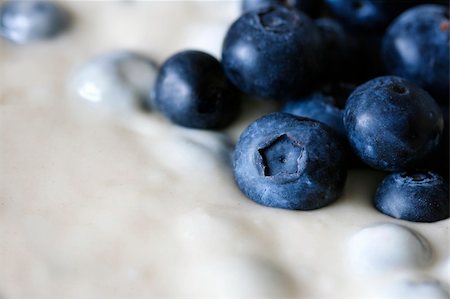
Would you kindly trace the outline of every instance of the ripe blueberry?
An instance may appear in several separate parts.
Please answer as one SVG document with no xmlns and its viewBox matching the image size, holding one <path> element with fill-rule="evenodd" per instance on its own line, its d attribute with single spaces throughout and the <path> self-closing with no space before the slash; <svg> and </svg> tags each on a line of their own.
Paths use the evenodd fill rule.
<svg viewBox="0 0 450 299">
<path fill-rule="evenodd" d="M 245 195 L 257 203 L 271 207 L 301 210 L 308 210 L 317 209 L 327 205 L 336 200 L 342 193 L 346 177 L 345 158 L 343 142 L 333 130 L 319 122 L 285 113 L 278 112 L 261 117 L 251 124 L 241 135 L 235 149 L 234 156 L 234 175 L 238 186 Z"/>
<path fill-rule="evenodd" d="M 443 128 L 443 119 L 441 109 L 429 94 L 414 84 L 402 78 L 391 76 L 386 76 L 373 79 L 360 86 L 352 93 L 347 102 L 344 113 L 344 123 L 349 141 L 355 152 L 364 162 L 377 169 L 389 171 L 399 171 L 413 167 L 437 147 L 440 141 Z"/>
<path fill-rule="evenodd" d="M 389 175 L 382 181 L 377 190 L 374 201 L 375 207 L 381 212 L 389 216 L 400 219 L 417 222 L 433 222 L 445 219 L 449 217 L 449 187 L 447 182 L 441 177 L 435 173 L 431 172 L 404 172 L 402 173 L 396 173 Z"/>
<path fill-rule="evenodd" d="M 398 17 L 390 26 L 386 32 L 383 42 L 382 55 L 386 68 L 391 73 L 403 77 L 416 83 L 431 93 L 437 100 L 448 103 L 449 91 L 449 71 L 450 67 L 449 56 L 450 21 L 447 7 L 438 5 L 422 5 L 410 9 Z"/>
<path fill-rule="evenodd" d="M 234 120 L 238 113 L 239 109 L 238 95 L 235 89 L 228 81 L 224 73 L 221 65 L 219 61 L 210 55 L 199 51 L 184 51 L 174 55 L 164 62 L 157 77 L 154 92 L 154 103 L 161 112 L 174 123 L 186 127 L 202 129 L 219 129 L 227 126 Z"/>
<path fill-rule="evenodd" d="M 405 9 L 423 2 L 416 0 L 409 1 L 399 0 L 325 0 L 324 2 L 334 15 L 347 25 L 356 29 L 366 30 L 380 30 L 387 26 L 391 20 L 392 20 Z"/>
<path fill-rule="evenodd" d="M 319 81 L 322 65 L 322 45 L 320 33 L 309 17 L 295 9 L 282 6 L 273 6 L 243 14 L 238 20 L 234 22 L 228 31 L 223 45 L 222 60 L 226 74 L 233 84 L 245 93 L 278 100 L 295 98 L 309 91 Z"/>
</svg>

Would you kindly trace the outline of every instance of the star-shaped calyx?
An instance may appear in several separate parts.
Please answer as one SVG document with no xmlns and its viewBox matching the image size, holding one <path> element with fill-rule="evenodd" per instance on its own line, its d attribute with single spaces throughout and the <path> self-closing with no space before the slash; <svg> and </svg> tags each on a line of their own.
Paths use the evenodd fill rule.
<svg viewBox="0 0 450 299">
<path fill-rule="evenodd" d="M 302 146 L 292 138 L 285 134 L 283 134 L 276 138 L 272 142 L 258 150 L 259 153 L 262 159 L 262 163 L 264 176 L 269 176 L 290 175 L 299 173 L 300 169 L 300 163 L 304 150 Z"/>
</svg>

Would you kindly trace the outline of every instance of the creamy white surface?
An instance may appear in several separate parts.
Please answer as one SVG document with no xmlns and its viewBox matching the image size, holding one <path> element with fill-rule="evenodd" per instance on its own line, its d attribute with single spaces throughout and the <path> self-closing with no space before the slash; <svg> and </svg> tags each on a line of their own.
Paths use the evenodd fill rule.
<svg viewBox="0 0 450 299">
<path fill-rule="evenodd" d="M 67 91 L 68 77 L 76 67 L 94 55 L 116 49 L 131 49 L 152 56 L 160 63 L 170 55 L 182 49 L 192 48 L 204 50 L 219 57 L 222 38 L 227 27 L 238 15 L 238 2 L 67 2 L 63 4 L 74 14 L 74 26 L 67 34 L 55 40 L 34 45 L 14 46 L 0 40 L 0 298 L 177 298 L 196 297 L 221 298 L 225 297 L 366 298 L 381 298 L 378 292 L 403 275 L 423 275 L 441 280 L 444 285 L 449 283 L 449 220 L 428 224 L 409 223 L 384 216 L 371 207 L 371 194 L 382 175 L 368 171 L 350 171 L 344 197 L 328 207 L 310 212 L 277 210 L 260 206 L 245 198 L 235 186 L 227 161 L 228 139 L 225 134 L 193 131 L 174 127 L 155 112 L 148 114 L 137 111 L 123 119 L 74 101 Z M 432 251 L 432 261 L 426 267 L 375 276 L 355 274 L 346 252 L 350 238 L 362 228 L 384 222 L 401 224 L 418 232 L 429 241 Z M 228 132 L 233 140 L 250 121 L 273 108 L 268 104 L 246 104 L 244 116 Z"/>
</svg>

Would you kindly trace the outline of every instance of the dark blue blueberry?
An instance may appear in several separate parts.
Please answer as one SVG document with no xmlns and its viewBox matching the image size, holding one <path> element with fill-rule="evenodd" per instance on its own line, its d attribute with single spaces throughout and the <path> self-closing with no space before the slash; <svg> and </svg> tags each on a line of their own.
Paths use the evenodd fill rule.
<svg viewBox="0 0 450 299">
<path fill-rule="evenodd" d="M 356 68 L 362 63 L 355 58 L 357 54 L 358 47 L 356 38 L 349 34 L 338 21 L 330 18 L 322 18 L 315 20 L 315 22 L 322 37 L 324 53 L 324 65 L 326 65 L 326 71 L 322 74 L 328 81 L 342 81 L 350 78 L 354 75 Z"/>
<path fill-rule="evenodd" d="M 284 5 L 288 6 L 293 7 L 302 11 L 308 15 L 312 17 L 316 16 L 319 13 L 321 1 L 317 0 L 242 0 L 242 10 L 245 12 L 260 9 L 268 6 L 275 5 Z"/>
<path fill-rule="evenodd" d="M 449 72 L 450 68 L 449 57 L 449 49 L 450 27 L 448 8 L 444 6 L 434 5 L 423 5 L 413 8 L 405 12 L 401 15 L 391 24 L 386 33 L 383 42 L 382 55 L 386 67 L 390 73 L 406 78 L 418 84 L 428 91 L 437 99 L 441 99 L 448 103 L 449 91 Z"/>
<path fill-rule="evenodd" d="M 43 1 L 7 1 L 0 6 L 0 36 L 6 39 L 19 44 L 23 44 L 39 40 L 55 37 L 67 28 L 69 24 L 69 18 L 67 13 L 54 3 Z"/>
<path fill-rule="evenodd" d="M 322 45 L 320 33 L 310 18 L 297 10 L 281 6 L 276 6 L 246 13 L 233 23 L 228 32 L 224 41 L 222 56 L 222 60 L 226 74 L 233 84 L 245 93 L 278 100 L 295 98 L 309 92 L 318 83 L 323 64 L 322 57 Z"/>
<path fill-rule="evenodd" d="M 160 111 L 175 124 L 187 127 L 203 129 L 218 129 L 223 128 L 230 124 L 238 114 L 239 108 L 239 95 L 235 89 L 228 81 L 224 73 L 221 65 L 219 61 L 210 55 L 199 51 L 184 51 L 174 55 L 164 62 L 161 68 L 156 81 L 154 91 L 154 100 L 155 104 Z"/>
<path fill-rule="evenodd" d="M 327 6 L 333 14 L 346 24 L 359 29 L 378 29 L 384 27 L 404 9 L 404 1 L 400 0 L 324 0 Z"/>
<path fill-rule="evenodd" d="M 294 115 L 308 118 L 319 121 L 327 125 L 338 133 L 342 138 L 346 138 L 346 134 L 343 122 L 343 111 L 337 107 L 333 97 L 324 95 L 321 93 L 314 93 L 307 97 L 296 100 L 288 101 L 281 110 L 284 112 L 294 114 Z"/>
<path fill-rule="evenodd" d="M 342 141 L 333 130 L 319 122 L 285 113 L 278 112 L 261 117 L 251 124 L 241 135 L 235 149 L 234 156 L 234 174 L 236 182 L 243 193 L 252 200 L 260 204 L 271 207 L 290 209 L 307 210 L 317 209 L 327 205 L 336 200 L 342 193 L 345 182 L 346 175 L 344 147 Z"/>
<path fill-rule="evenodd" d="M 374 79 L 360 86 L 352 93 L 347 102 L 344 113 L 344 123 L 349 141 L 356 154 L 367 164 L 377 169 L 389 171 L 400 171 L 414 167 L 438 146 L 443 128 L 443 120 L 442 113 L 438 105 L 428 93 L 416 85 L 402 78 L 391 76 L 387 76 Z"/>
<path fill-rule="evenodd" d="M 325 0 L 324 2 L 329 9 L 331 13 L 341 20 L 344 23 L 350 27 L 360 30 L 381 30 L 387 26 L 395 17 L 408 8 L 423 3 L 428 3 L 433 2 L 444 3 L 447 1 L 434 1 L 412 0 L 407 1 L 403 0 Z"/>
<path fill-rule="evenodd" d="M 396 173 L 389 175 L 382 181 L 377 190 L 374 201 L 375 207 L 382 213 L 392 217 L 409 221 L 420 222 L 434 222 L 445 219 L 449 217 L 449 185 L 444 179 L 435 173 L 431 172 L 406 172 L 402 173 Z"/>
</svg>

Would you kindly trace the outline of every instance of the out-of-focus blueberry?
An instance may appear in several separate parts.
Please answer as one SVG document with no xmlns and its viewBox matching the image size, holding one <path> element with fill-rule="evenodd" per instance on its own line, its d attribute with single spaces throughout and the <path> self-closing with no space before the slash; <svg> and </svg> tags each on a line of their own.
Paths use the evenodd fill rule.
<svg viewBox="0 0 450 299">
<path fill-rule="evenodd" d="M 322 48 L 322 39 L 319 31 L 310 18 L 296 9 L 280 6 L 273 6 L 246 13 L 233 23 L 226 35 L 223 46 L 222 60 L 226 74 L 232 83 L 245 93 L 278 100 L 295 98 L 307 94 L 312 88 L 320 83 L 320 75 L 323 69 Z"/>
<path fill-rule="evenodd" d="M 0 7 L 0 36 L 17 44 L 24 44 L 44 39 L 53 38 L 65 30 L 68 26 L 70 22 L 68 14 L 56 4 L 52 2 L 42 1 L 5 1 Z"/>
<path fill-rule="evenodd" d="M 97 106 L 118 112 L 124 112 L 136 109 L 142 106 L 143 102 L 150 103 L 149 92 L 153 87 L 157 74 L 157 65 L 150 59 L 141 54 L 125 50 L 117 50 L 99 55 L 89 60 L 76 69 L 70 80 L 69 85 L 72 92 L 82 99 Z"/>
<path fill-rule="evenodd" d="M 449 51 L 450 25 L 448 7 L 436 5 L 422 5 L 410 9 L 398 17 L 390 26 L 386 32 L 383 42 L 382 55 L 386 68 L 393 74 L 403 77 L 416 83 L 428 91 L 438 100 L 448 103 L 449 95 L 449 69 L 450 71 Z"/>
<path fill-rule="evenodd" d="M 356 154 L 367 164 L 377 169 L 389 171 L 400 171 L 414 167 L 438 146 L 441 138 L 443 127 L 443 120 L 442 113 L 438 105 L 428 93 L 416 85 L 402 78 L 391 76 L 386 76 L 373 79 L 360 86 L 352 93 L 347 102 L 344 113 L 344 123 L 349 141 Z"/>
<path fill-rule="evenodd" d="M 449 217 L 449 187 L 447 182 L 441 177 L 435 173 L 431 172 L 405 172 L 403 173 L 395 173 L 387 176 L 381 183 L 377 190 L 374 200 L 375 207 L 382 213 L 392 217 L 409 221 L 420 222 L 434 222 L 445 219 Z"/>
<path fill-rule="evenodd" d="M 336 200 L 342 193 L 346 177 L 345 148 L 342 141 L 336 133 L 328 127 L 319 122 L 285 113 L 278 112 L 261 117 L 251 124 L 241 135 L 235 149 L 234 156 L 234 175 L 238 186 L 245 195 L 257 203 L 271 207 L 302 210 L 311 210 L 323 207 Z"/>
</svg>

